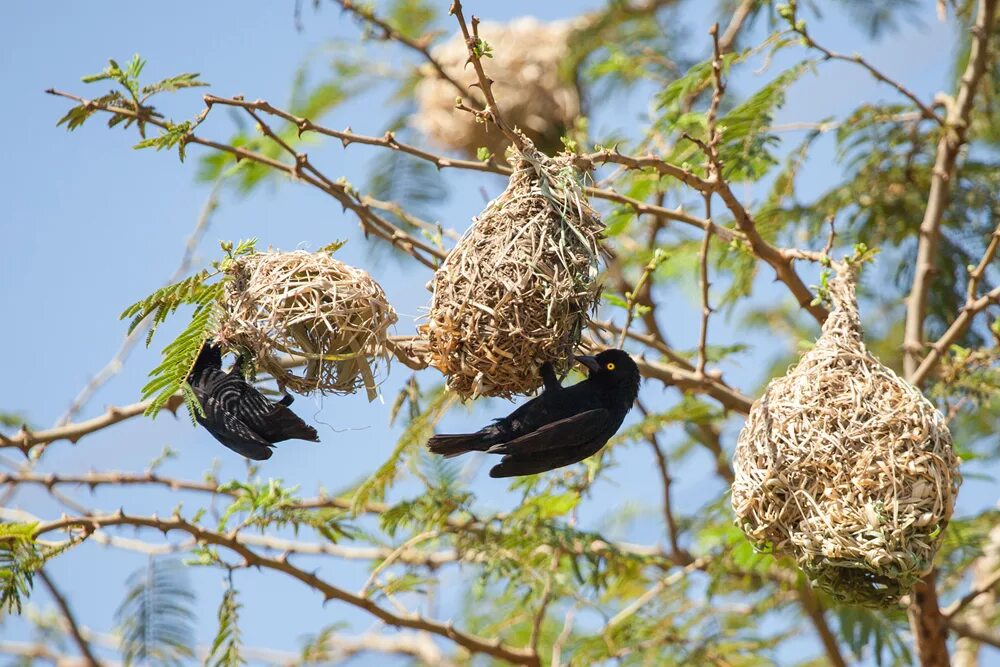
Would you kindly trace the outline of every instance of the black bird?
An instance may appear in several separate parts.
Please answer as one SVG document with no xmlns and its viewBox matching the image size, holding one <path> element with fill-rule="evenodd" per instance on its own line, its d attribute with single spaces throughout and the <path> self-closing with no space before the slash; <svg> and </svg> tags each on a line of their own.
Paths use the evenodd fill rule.
<svg viewBox="0 0 1000 667">
<path fill-rule="evenodd" d="M 561 387 L 551 364 L 546 363 L 540 369 L 544 384 L 544 393 L 521 406 L 508 416 L 497 420 L 476 433 L 435 435 L 428 443 L 429 451 L 449 457 L 472 451 L 481 451 L 504 455 L 500 462 L 490 470 L 490 476 L 496 478 L 527 475 L 554 469 L 581 461 L 599 451 L 618 430 L 637 397 L 640 379 L 638 367 L 628 354 L 619 349 L 607 349 L 596 356 L 575 356 L 576 360 L 589 369 L 587 380 L 567 388 Z"/>
<path fill-rule="evenodd" d="M 228 448 L 250 459 L 265 460 L 271 457 L 273 444 L 290 439 L 298 439 L 319 442 L 318 433 L 288 408 L 294 398 L 287 394 L 278 402 L 271 401 L 243 378 L 236 364 L 228 373 L 221 370 L 222 352 L 219 346 L 207 343 L 202 347 L 188 380 L 206 415 L 196 414 L 196 420 L 220 442 Z"/>
</svg>

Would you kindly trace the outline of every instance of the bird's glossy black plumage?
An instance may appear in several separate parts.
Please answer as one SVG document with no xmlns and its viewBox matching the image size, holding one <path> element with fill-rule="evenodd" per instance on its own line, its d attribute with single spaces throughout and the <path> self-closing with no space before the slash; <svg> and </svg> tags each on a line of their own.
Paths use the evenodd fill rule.
<svg viewBox="0 0 1000 667">
<path fill-rule="evenodd" d="M 218 346 L 205 343 L 187 380 L 206 414 L 196 414 L 196 420 L 220 442 L 230 449 L 250 459 L 263 460 L 270 458 L 272 445 L 291 438 L 319 442 L 318 433 L 287 407 L 294 401 L 292 395 L 286 395 L 278 402 L 271 401 L 243 378 L 236 365 L 227 373 L 221 370 L 222 352 Z"/>
<path fill-rule="evenodd" d="M 608 349 L 595 356 L 575 357 L 590 370 L 586 380 L 570 387 L 561 387 L 550 364 L 542 365 L 541 372 L 544 383 L 544 393 L 521 406 L 509 415 L 472 434 L 436 435 L 427 443 L 431 451 L 449 457 L 472 451 L 481 451 L 503 455 L 502 460 L 490 470 L 490 477 L 512 477 L 543 472 L 581 461 L 599 451 L 620 427 L 638 394 L 640 376 L 638 368 L 628 354 L 618 349 Z"/>
</svg>

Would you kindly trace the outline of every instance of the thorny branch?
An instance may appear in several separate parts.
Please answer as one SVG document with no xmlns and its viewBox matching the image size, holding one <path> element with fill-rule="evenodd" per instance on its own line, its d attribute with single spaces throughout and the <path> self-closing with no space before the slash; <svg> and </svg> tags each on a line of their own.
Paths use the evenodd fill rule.
<svg viewBox="0 0 1000 667">
<path fill-rule="evenodd" d="M 165 520 L 154 516 L 132 516 L 119 512 L 112 515 L 98 515 L 82 517 L 68 517 L 39 524 L 34 533 L 36 537 L 57 531 L 76 529 L 82 530 L 84 535 L 98 528 L 125 525 L 155 529 L 162 532 L 179 531 L 187 533 L 204 544 L 222 547 L 243 558 L 246 566 L 280 571 L 322 594 L 325 601 L 335 599 L 365 611 L 389 625 L 423 631 L 449 639 L 473 653 L 481 653 L 516 664 L 538 665 L 537 654 L 529 650 L 507 646 L 497 639 L 486 639 L 458 629 L 451 624 L 425 618 L 415 613 L 404 615 L 392 612 L 376 604 L 370 599 L 356 595 L 333 585 L 316 575 L 292 565 L 287 556 L 272 558 L 261 555 L 232 537 L 203 528 L 176 515 Z"/>
</svg>

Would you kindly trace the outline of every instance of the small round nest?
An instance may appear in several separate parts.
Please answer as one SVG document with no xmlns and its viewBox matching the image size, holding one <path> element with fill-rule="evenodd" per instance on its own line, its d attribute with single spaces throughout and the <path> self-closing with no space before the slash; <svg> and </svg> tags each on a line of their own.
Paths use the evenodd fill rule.
<svg viewBox="0 0 1000 667">
<path fill-rule="evenodd" d="M 514 172 L 504 192 L 489 204 L 449 254 L 433 278 L 433 296 L 427 323 L 420 330 L 427 340 L 431 364 L 448 376 L 448 387 L 463 397 L 528 394 L 540 386 L 539 365 L 551 361 L 560 373 L 568 370 L 570 356 L 599 297 L 598 274 L 599 239 L 604 226 L 587 202 L 578 183 L 578 175 L 566 157 L 548 158 L 525 141 L 525 152 L 512 151 L 510 162 Z"/>
<path fill-rule="evenodd" d="M 915 388 L 878 361 L 864 346 L 854 290 L 855 268 L 847 264 L 829 284 L 835 307 L 815 344 L 785 376 L 772 380 L 752 409 L 739 436 L 734 459 L 735 480 L 732 486 L 732 504 L 738 524 L 756 548 L 794 557 L 816 585 L 842 601 L 874 607 L 894 606 L 930 568 L 953 509 L 961 476 L 943 415 Z"/>
<path fill-rule="evenodd" d="M 380 360 L 389 361 L 386 347 L 389 327 L 398 320 L 380 285 L 366 272 L 335 259 L 327 252 L 292 251 L 258 253 L 239 258 L 229 264 L 220 325 L 216 339 L 234 349 L 244 349 L 254 356 L 258 369 L 272 375 L 280 385 L 297 393 L 352 393 L 364 386 L 371 401 L 376 395 L 376 371 Z M 298 374 L 281 362 L 279 352 L 305 363 Z"/>
<path fill-rule="evenodd" d="M 485 72 L 494 81 L 493 90 L 506 121 L 523 131 L 542 151 L 551 152 L 561 149 L 561 138 L 581 114 L 580 97 L 569 73 L 562 72 L 563 66 L 570 54 L 569 40 L 573 25 L 567 21 L 545 23 L 526 17 L 506 23 L 484 22 L 479 25 L 479 35 L 492 49 L 492 57 L 481 59 Z M 413 118 L 413 125 L 440 146 L 476 156 L 478 147 L 485 146 L 495 155 L 502 156 L 509 143 L 501 131 L 476 121 L 473 115 L 455 109 L 458 91 L 431 66 L 420 68 L 420 80 L 415 91 L 418 109 Z M 466 44 L 460 33 L 432 50 L 432 55 L 452 79 L 463 84 L 470 83 L 475 76 L 467 65 L 469 57 Z"/>
</svg>

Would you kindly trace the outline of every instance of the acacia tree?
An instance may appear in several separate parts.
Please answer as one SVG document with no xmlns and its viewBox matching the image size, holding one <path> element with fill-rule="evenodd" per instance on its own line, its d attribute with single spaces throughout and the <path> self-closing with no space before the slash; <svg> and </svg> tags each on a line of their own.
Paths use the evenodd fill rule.
<svg viewBox="0 0 1000 667">
<path fill-rule="evenodd" d="M 255 468 L 245 480 L 175 478 L 159 473 L 160 459 L 141 472 L 37 473 L 32 468 L 58 440 L 89 440 L 124 420 L 140 418 L 154 401 L 177 410 L 182 372 L 161 396 L 74 422 L 92 392 L 115 371 L 99 374 L 74 403 L 70 419 L 50 429 L 0 433 L 0 446 L 29 454 L 29 464 L 0 476 L 5 493 L 0 589 L 6 609 L 15 611 L 42 584 L 60 613 L 37 644 L 0 643 L 0 648 L 26 660 L 101 662 L 114 653 L 126 661 L 176 662 L 196 656 L 214 664 L 331 662 L 367 651 L 404 655 L 414 664 L 849 664 L 857 660 L 887 664 L 974 665 L 982 643 L 1000 650 L 996 508 L 982 507 L 953 519 L 934 567 L 898 610 L 871 610 L 841 604 L 813 588 L 791 561 L 754 552 L 732 521 L 728 498 L 735 434 L 762 386 L 736 387 L 724 377 L 733 359 L 748 361 L 746 346 L 713 344 L 722 323 L 798 343 L 812 341 L 826 316 L 823 269 L 829 257 L 881 253 L 861 283 L 863 313 L 873 313 L 867 344 L 889 365 L 933 399 L 946 415 L 968 472 L 996 470 L 1000 331 L 997 250 L 1000 243 L 998 69 L 996 0 L 937 1 L 939 16 L 955 26 L 953 86 L 925 100 L 861 55 L 841 53 L 809 32 L 817 7 L 749 0 L 720 3 L 719 24 L 701 35 L 703 60 L 681 53 L 671 20 L 696 2 L 608 2 L 574 38 L 573 78 L 592 114 L 615 101 L 609 90 L 654 91 L 645 122 L 627 137 L 593 136 L 583 116 L 562 140 L 607 226 L 604 306 L 585 336 L 596 348 L 623 340 L 646 378 L 634 418 L 600 454 L 578 466 L 513 482 L 521 502 L 496 513 L 478 503 L 474 481 L 423 452 L 422 444 L 454 403 L 402 334 L 396 341 L 399 360 L 414 371 L 391 411 L 406 424 L 387 461 L 359 486 L 307 497 Z M 416 70 L 430 66 L 455 86 L 456 114 L 472 116 L 490 131 L 517 139 L 481 63 L 492 51 L 458 0 L 448 10 L 420 0 L 394 0 L 376 8 L 335 0 L 375 45 L 360 62 L 340 62 L 330 80 L 298 94 L 289 106 L 210 93 L 188 121 L 168 120 L 152 106 L 155 96 L 201 85 L 196 74 L 145 83 L 139 58 L 83 80 L 106 88 L 91 97 L 51 90 L 73 104 L 62 121 L 70 130 L 97 117 L 140 133 L 139 147 L 199 153 L 203 175 L 241 194 L 274 177 L 323 192 L 356 218 L 370 244 L 384 245 L 428 279 L 458 235 L 430 221 L 451 173 L 467 169 L 494 184 L 511 170 L 487 149 L 473 159 L 436 152 L 411 132 L 396 127 L 377 137 L 326 127 L 321 118 L 348 94 L 380 75 L 372 60 L 379 53 L 406 75 L 395 99 L 407 109 Z M 291 656 L 246 645 L 239 631 L 239 573 L 253 567 L 373 617 L 381 627 L 362 636 L 346 636 L 332 623 Z M 89 541 L 150 554 L 150 565 L 134 576 L 120 611 L 122 630 L 114 639 L 86 630 L 43 567 Z M 648 544 L 624 542 L 577 519 L 593 509 L 595 481 L 615 478 L 615 460 L 645 458 L 658 472 L 663 540 Z M 831 60 L 855 66 L 893 91 L 891 103 L 859 99 L 850 114 L 778 127 L 772 118 L 805 73 L 825 77 Z M 190 646 L 190 596 L 177 569 L 162 554 L 186 552 L 189 564 L 222 569 L 227 580 L 214 643 L 196 650 Z M 178 499 L 158 515 L 80 506 L 62 493 L 78 485 L 170 490 Z M 383 152 L 370 185 L 362 189 L 318 168 L 314 156 L 359 150 L 358 144 Z M 796 183 L 816 144 L 834 136 L 841 176 L 817 194 L 803 194 Z M 844 2 L 871 33 L 892 40 L 891 23 L 906 13 L 930 11 L 935 3 Z M 437 28 L 458 26 L 470 47 L 466 77 L 450 78 L 432 53 Z M 672 345 L 670 325 L 678 283 L 690 285 L 701 334 L 689 350 Z M 679 467 L 708 466 L 714 500 L 699 506 L 671 496 L 672 475 Z M 371 569 L 356 591 L 336 585 L 319 570 L 299 564 L 309 554 L 330 563 L 362 559 Z M 12 506 L 19 488 L 39 484 L 68 508 L 63 517 L 34 517 Z M 202 123 L 222 107 L 244 114 L 254 126 L 228 137 L 203 134 Z M 454 615 L 437 612 L 436 596 L 457 574 L 468 588 L 465 603 Z M 759 89 L 746 89 L 750 71 L 780 54 L 794 60 Z M 199 297 L 184 290 L 161 294 L 159 317 Z M 800 624 L 817 639 L 817 650 L 801 655 Z M 794 358 L 787 352 L 760 377 L 779 375 Z M 146 331 L 146 321 L 126 341 L 117 362 Z M 195 244 L 214 205 L 214 194 L 194 236 Z M 771 33 L 752 44 L 753 23 Z M 774 275 L 778 289 L 763 289 L 759 278 Z M 337 139 L 306 151 L 305 139 Z M 189 254 L 175 277 L 190 272 Z M 138 540 L 117 533 L 139 528 Z"/>
</svg>

